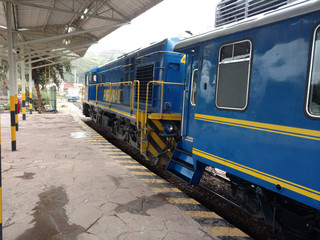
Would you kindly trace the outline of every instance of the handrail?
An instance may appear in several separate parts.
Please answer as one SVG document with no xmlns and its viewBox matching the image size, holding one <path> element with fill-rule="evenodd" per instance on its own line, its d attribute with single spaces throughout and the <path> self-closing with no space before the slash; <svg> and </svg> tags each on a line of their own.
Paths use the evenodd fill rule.
<svg viewBox="0 0 320 240">
<path fill-rule="evenodd" d="M 126 85 L 130 85 L 130 114 L 132 114 L 132 110 L 134 110 L 134 88 L 136 84 L 137 86 L 137 101 L 136 120 L 136 126 L 139 131 L 141 131 L 140 127 L 139 129 L 139 124 L 138 120 L 140 115 L 139 109 L 140 110 L 139 102 L 140 96 L 140 81 L 138 80 L 134 80 L 132 81 L 120 82 L 110 83 L 112 82 L 95 84 L 96 86 L 96 104 L 98 101 L 98 90 L 99 86 L 110 86 L 109 90 L 109 106 L 111 103 L 111 90 L 113 86 L 121 86 L 122 84 Z"/>
<path fill-rule="evenodd" d="M 143 130 L 139 127 L 139 125 L 140 111 L 140 81 L 138 80 L 134 80 L 132 81 L 120 82 L 110 83 L 112 82 L 105 83 L 101 83 L 95 84 L 96 86 L 96 104 L 98 101 L 98 92 L 99 86 L 110 86 L 109 97 L 109 106 L 111 103 L 111 90 L 113 86 L 128 85 L 130 85 L 131 89 L 130 90 L 130 114 L 132 114 L 132 110 L 134 109 L 134 93 L 135 85 L 137 85 L 137 93 L 136 122 L 136 126 L 139 131 Z M 146 99 L 145 110 L 144 119 L 144 124 L 148 123 L 147 122 L 148 114 L 147 116 L 148 110 L 148 106 L 149 88 L 150 84 L 156 84 L 161 85 L 161 92 L 160 119 L 162 118 L 163 110 L 164 85 L 184 85 L 184 83 L 166 82 L 159 80 L 152 80 L 147 83 Z M 144 132 L 146 133 L 147 128 L 144 128 Z"/>
<path fill-rule="evenodd" d="M 149 84 L 161 84 L 161 96 L 160 115 L 160 119 L 162 118 L 163 104 L 163 86 L 166 85 L 184 85 L 184 83 L 165 82 L 164 82 L 160 80 L 152 80 L 154 81 L 149 81 L 147 84 L 146 100 L 145 111 L 145 123 L 147 123 L 147 116 L 148 102 L 149 88 Z M 145 129 L 145 135 L 146 133 L 146 127 Z"/>
<path fill-rule="evenodd" d="M 138 122 L 140 114 L 139 102 L 140 98 L 140 81 L 138 80 L 134 80 L 133 83 L 133 88 L 131 88 L 131 100 L 133 104 L 133 109 L 134 107 L 134 87 L 136 83 L 137 85 L 137 102 L 136 119 L 136 126 L 139 132 L 140 131 L 142 130 L 140 129 L 139 128 L 139 122 Z"/>
</svg>

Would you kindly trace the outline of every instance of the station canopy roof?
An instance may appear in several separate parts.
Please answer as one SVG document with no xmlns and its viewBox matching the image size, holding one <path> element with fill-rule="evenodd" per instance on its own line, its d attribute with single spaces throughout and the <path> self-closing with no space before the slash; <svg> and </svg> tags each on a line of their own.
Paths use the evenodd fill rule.
<svg viewBox="0 0 320 240">
<path fill-rule="evenodd" d="M 31 59 L 39 59 L 51 61 L 55 57 L 63 56 L 71 60 L 78 57 L 82 57 L 90 46 L 120 27 L 129 23 L 133 19 L 162 1 L 163 0 L 0 0 L 0 58 L 7 59 L 7 12 L 6 8 L 7 4 L 12 4 L 13 13 L 12 26 L 14 33 L 14 49 L 18 52 L 17 59 L 21 61 L 27 59 L 31 56 Z"/>
</svg>

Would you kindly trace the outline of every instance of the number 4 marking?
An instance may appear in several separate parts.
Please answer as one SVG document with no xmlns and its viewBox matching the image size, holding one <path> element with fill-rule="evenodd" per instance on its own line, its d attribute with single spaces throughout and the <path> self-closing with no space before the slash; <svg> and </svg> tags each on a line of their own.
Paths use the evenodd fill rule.
<svg viewBox="0 0 320 240">
<path fill-rule="evenodd" d="M 181 63 L 186 64 L 186 55 L 183 55 L 182 60 L 181 58 Z"/>
</svg>

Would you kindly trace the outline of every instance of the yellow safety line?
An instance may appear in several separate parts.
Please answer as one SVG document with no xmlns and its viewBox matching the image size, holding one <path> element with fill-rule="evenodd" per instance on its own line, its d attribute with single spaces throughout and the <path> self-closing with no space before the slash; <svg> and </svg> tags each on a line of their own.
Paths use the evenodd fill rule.
<svg viewBox="0 0 320 240">
<path fill-rule="evenodd" d="M 162 188 L 152 187 L 152 189 L 153 191 L 162 193 L 167 192 L 182 192 L 182 191 L 176 188 Z"/>
<path fill-rule="evenodd" d="M 143 172 L 131 171 L 132 174 L 137 175 L 150 175 L 155 176 L 157 175 L 151 172 Z"/>
<path fill-rule="evenodd" d="M 108 157 L 117 159 L 120 158 L 118 159 L 122 158 L 127 159 L 131 159 L 133 158 L 127 155 L 125 156 L 110 156 Z"/>
<path fill-rule="evenodd" d="M 213 233 L 215 236 L 220 237 L 224 236 L 227 237 L 249 237 L 249 236 L 237 228 L 224 227 L 220 226 L 203 226 L 205 229 Z"/>
<path fill-rule="evenodd" d="M 166 180 L 162 179 L 140 179 L 142 182 L 147 183 L 168 183 Z"/>
<path fill-rule="evenodd" d="M 189 204 L 200 205 L 200 203 L 195 200 L 191 198 L 167 198 L 167 199 L 170 203 L 177 204 Z"/>
<path fill-rule="evenodd" d="M 115 160 L 116 162 L 121 163 L 132 163 L 137 161 L 131 160 Z"/>
<path fill-rule="evenodd" d="M 210 218 L 223 219 L 222 217 L 217 214 L 213 212 L 207 211 L 184 211 L 184 213 L 185 213 L 191 217 L 196 219 L 199 218 Z"/>
<path fill-rule="evenodd" d="M 123 165 L 125 168 L 130 169 L 141 169 L 146 170 L 147 168 L 143 166 L 139 165 L 141 166 L 137 165 Z"/>
<path fill-rule="evenodd" d="M 128 156 L 128 154 L 121 152 L 109 152 L 108 156 L 112 157 L 115 156 L 113 157 L 122 156 Z"/>
</svg>

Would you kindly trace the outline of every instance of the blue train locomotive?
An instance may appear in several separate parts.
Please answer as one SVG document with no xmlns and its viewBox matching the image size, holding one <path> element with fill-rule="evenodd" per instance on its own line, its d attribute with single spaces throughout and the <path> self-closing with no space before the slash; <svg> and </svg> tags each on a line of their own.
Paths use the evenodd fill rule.
<svg viewBox="0 0 320 240">
<path fill-rule="evenodd" d="M 157 161 L 168 162 L 171 156 L 179 132 L 182 107 L 182 95 L 184 82 L 185 63 L 186 55 L 172 51 L 179 38 L 172 38 L 153 44 L 146 48 L 137 50 L 127 54 L 114 61 L 107 64 L 91 70 L 86 73 L 86 86 L 84 95 L 83 110 L 84 115 L 92 117 L 98 123 L 132 145 L 139 149 L 145 155 L 147 159 L 153 159 Z"/>
<path fill-rule="evenodd" d="M 182 40 L 168 39 L 148 47 L 123 56 L 115 61 L 89 71 L 86 75 L 86 88 L 83 106 L 84 115 L 91 117 L 97 122 L 137 148 L 149 159 L 166 165 L 169 172 L 190 184 L 198 184 L 206 166 L 211 166 L 226 171 L 231 183 L 233 194 L 251 214 L 263 218 L 277 230 L 282 232 L 285 239 L 320 239 L 320 73 L 320 0 L 298 1 L 276 0 L 223 0 L 217 5 L 216 22 L 217 28 L 211 32 Z"/>
</svg>

